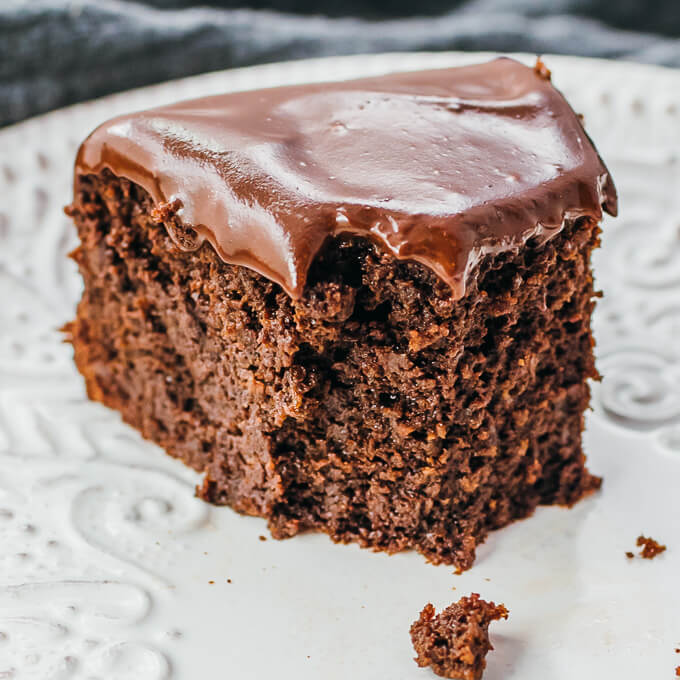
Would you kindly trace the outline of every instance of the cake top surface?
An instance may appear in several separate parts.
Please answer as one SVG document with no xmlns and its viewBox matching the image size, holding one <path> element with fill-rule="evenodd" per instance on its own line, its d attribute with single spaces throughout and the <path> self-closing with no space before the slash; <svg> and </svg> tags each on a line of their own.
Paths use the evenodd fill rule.
<svg viewBox="0 0 680 680">
<path fill-rule="evenodd" d="M 451 286 L 454 297 L 463 296 L 468 275 L 484 254 L 520 247 L 530 238 L 549 239 L 569 220 L 585 216 L 600 220 L 603 209 L 616 215 L 616 192 L 608 172 L 572 109 L 541 71 L 505 58 L 474 66 L 393 74 L 360 80 L 284 87 L 207 97 L 115 118 L 96 129 L 81 146 L 76 163 L 76 175 L 109 170 L 142 186 L 159 206 L 170 206 L 183 225 L 193 228 L 196 238 L 170 233 L 180 248 L 195 248 L 206 238 L 226 262 L 248 266 L 275 281 L 294 297 L 302 295 L 309 267 L 329 234 L 354 233 L 369 237 L 398 258 L 422 262 Z"/>
</svg>

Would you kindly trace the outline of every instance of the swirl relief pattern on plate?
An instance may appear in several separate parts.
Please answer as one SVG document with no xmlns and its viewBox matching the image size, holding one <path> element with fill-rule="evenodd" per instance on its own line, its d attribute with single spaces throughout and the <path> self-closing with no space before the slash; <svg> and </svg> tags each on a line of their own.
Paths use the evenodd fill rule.
<svg viewBox="0 0 680 680">
<path fill-rule="evenodd" d="M 680 425 L 680 194 L 680 169 L 679 156 L 668 152 L 654 161 L 614 157 L 612 164 L 621 197 L 621 216 L 604 224 L 602 247 L 595 257 L 597 284 L 604 294 L 595 311 L 594 324 L 602 383 L 595 386 L 595 408 L 597 413 L 616 425 L 650 434 L 655 445 L 671 452 L 679 453 L 677 430 Z"/>
</svg>

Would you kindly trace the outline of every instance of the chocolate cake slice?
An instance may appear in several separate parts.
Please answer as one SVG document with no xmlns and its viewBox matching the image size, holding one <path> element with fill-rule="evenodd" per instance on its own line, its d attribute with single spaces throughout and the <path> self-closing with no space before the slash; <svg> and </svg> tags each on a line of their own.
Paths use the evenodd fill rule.
<svg viewBox="0 0 680 680">
<path fill-rule="evenodd" d="M 116 118 L 98 128 L 82 145 L 75 166 L 75 198 L 70 208 L 82 243 L 74 253 L 86 286 L 69 334 L 90 396 L 117 410 L 145 436 L 205 475 L 200 496 L 244 513 L 266 517 L 273 537 L 284 538 L 305 530 L 325 530 L 332 538 L 392 552 L 414 547 L 431 560 L 468 568 L 487 532 L 531 513 L 538 504 L 571 504 L 600 484 L 585 468 L 580 436 L 594 370 L 590 324 L 594 293 L 589 260 L 604 209 L 616 213 L 616 193 L 607 171 L 573 111 L 545 75 L 508 58 L 485 64 L 336 83 L 295 86 L 210 97 Z"/>
</svg>

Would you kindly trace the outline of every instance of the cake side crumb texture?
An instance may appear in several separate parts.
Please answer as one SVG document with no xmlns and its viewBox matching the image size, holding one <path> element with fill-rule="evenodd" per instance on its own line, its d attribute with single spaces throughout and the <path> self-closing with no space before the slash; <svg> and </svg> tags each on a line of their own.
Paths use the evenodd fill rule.
<svg viewBox="0 0 680 680">
<path fill-rule="evenodd" d="M 415 547 L 432 561 L 470 567 L 477 546 L 490 531 L 531 513 L 538 503 L 573 503 L 600 483 L 586 471 L 581 444 L 583 413 L 590 395 L 586 379 L 596 376 L 589 322 L 594 299 L 588 254 L 599 238 L 596 223 L 577 221 L 546 244 L 485 259 L 467 297 L 455 302 L 446 284 L 421 265 L 397 261 L 363 238 L 348 238 L 331 241 L 319 259 L 305 297 L 297 302 L 272 282 L 246 268 L 224 264 L 208 246 L 189 254 L 174 247 L 166 228 L 152 219 L 153 203 L 142 189 L 110 175 L 81 178 L 73 213 L 83 242 L 74 254 L 86 285 L 71 332 L 76 363 L 85 378 L 89 396 L 116 409 L 145 436 L 204 474 L 203 498 L 266 518 L 275 537 L 287 537 L 308 529 L 322 529 L 334 538 L 392 552 Z"/>
</svg>

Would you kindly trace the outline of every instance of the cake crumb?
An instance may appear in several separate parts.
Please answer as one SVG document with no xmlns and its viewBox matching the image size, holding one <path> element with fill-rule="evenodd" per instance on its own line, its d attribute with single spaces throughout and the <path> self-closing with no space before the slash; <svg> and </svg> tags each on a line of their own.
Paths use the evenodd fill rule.
<svg viewBox="0 0 680 680">
<path fill-rule="evenodd" d="M 178 199 L 174 199 L 173 201 L 160 203 L 151 209 L 151 218 L 155 221 L 160 223 L 162 222 L 166 222 L 178 212 L 182 207 L 182 202 Z"/>
<path fill-rule="evenodd" d="M 653 559 L 666 550 L 666 546 L 658 543 L 655 539 L 641 535 L 637 539 L 637 546 L 642 547 L 642 551 L 640 552 L 640 556 L 645 559 Z"/>
<path fill-rule="evenodd" d="M 209 582 L 209 584 L 213 584 L 216 582 L 213 580 L 209 580 L 208 584 Z"/>
<path fill-rule="evenodd" d="M 534 70 L 537 75 L 543 79 L 547 81 L 551 81 L 551 72 L 549 68 L 545 64 L 540 56 L 538 56 L 535 63 Z"/>
<path fill-rule="evenodd" d="M 486 654 L 494 648 L 489 641 L 488 628 L 491 621 L 508 618 L 508 611 L 505 606 L 482 600 L 478 593 L 473 593 L 468 597 L 464 597 L 437 614 L 433 605 L 428 603 L 421 612 L 418 620 L 413 623 L 410 629 L 411 639 L 417 655 L 414 660 L 421 667 L 429 666 L 437 675 L 455 680 L 480 680 L 486 665 Z"/>
<path fill-rule="evenodd" d="M 260 535 L 259 538 L 260 541 L 266 541 L 267 539 L 264 535 Z"/>
<path fill-rule="evenodd" d="M 630 551 L 627 551 L 625 554 L 628 559 L 633 559 L 634 557 L 634 553 Z"/>
</svg>

